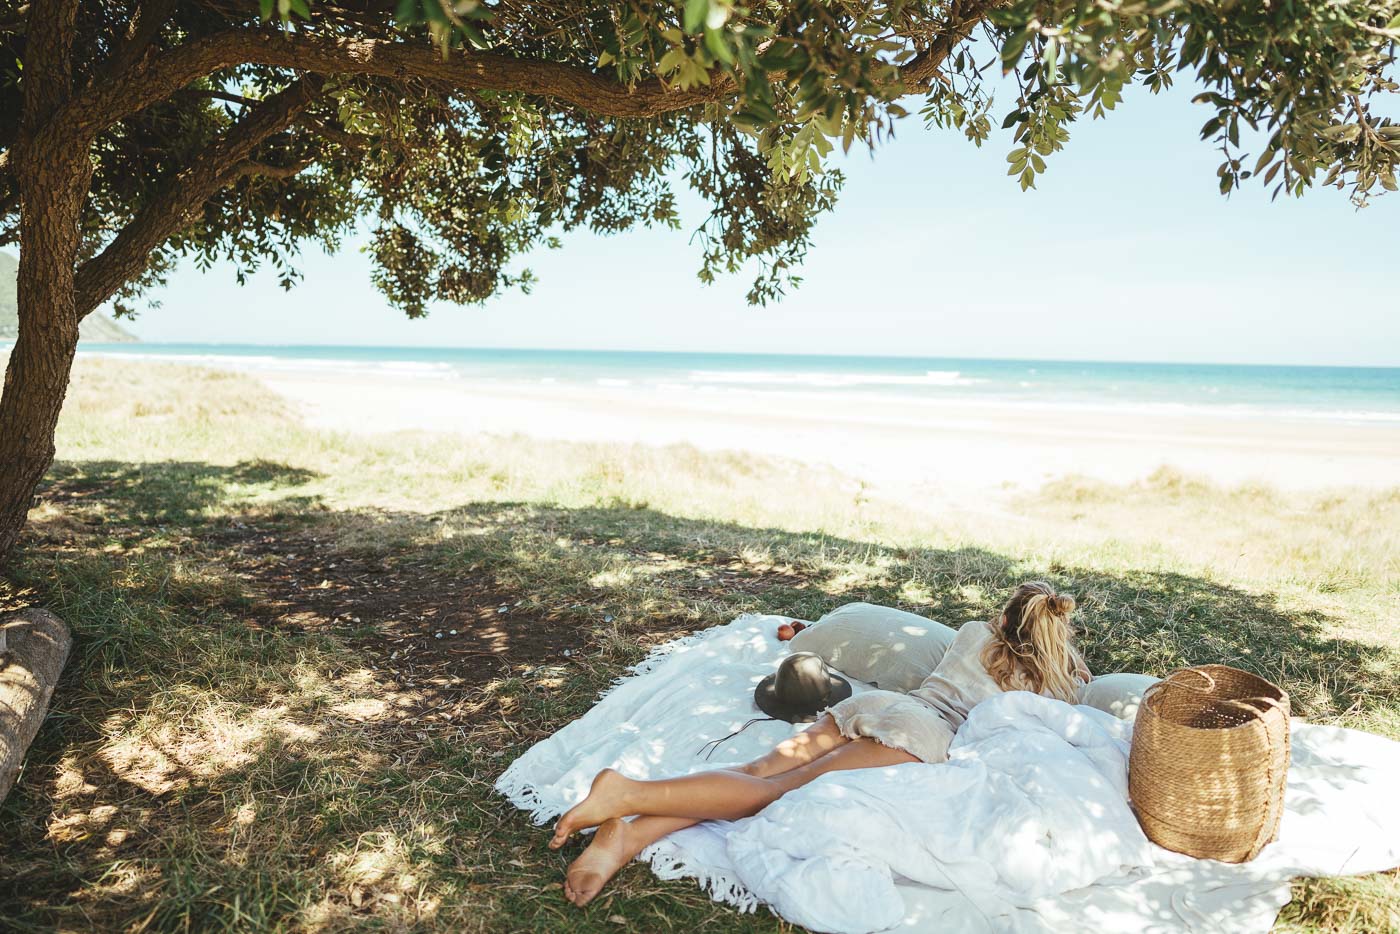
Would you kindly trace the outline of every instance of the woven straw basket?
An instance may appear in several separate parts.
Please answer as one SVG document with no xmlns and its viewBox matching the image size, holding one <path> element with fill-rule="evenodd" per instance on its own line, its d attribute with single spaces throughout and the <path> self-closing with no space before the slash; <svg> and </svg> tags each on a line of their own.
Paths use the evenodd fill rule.
<svg viewBox="0 0 1400 934">
<path fill-rule="evenodd" d="M 1137 715 L 1132 738 L 1128 786 L 1132 804 L 1147 837 L 1165 848 L 1196 857 L 1235 863 L 1250 861 L 1276 836 L 1281 817 L 1290 746 L 1288 694 L 1266 680 L 1225 665 L 1208 665 L 1176 671 L 1147 691 Z"/>
</svg>

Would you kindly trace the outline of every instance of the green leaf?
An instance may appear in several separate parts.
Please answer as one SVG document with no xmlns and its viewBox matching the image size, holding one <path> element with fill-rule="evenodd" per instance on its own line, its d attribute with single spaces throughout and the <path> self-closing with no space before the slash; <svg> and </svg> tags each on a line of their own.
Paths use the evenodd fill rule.
<svg viewBox="0 0 1400 934">
<path fill-rule="evenodd" d="M 1000 53 L 1004 72 L 1009 72 L 1020 58 L 1032 35 L 1032 29 L 1028 26 L 1010 35 L 1003 45 Z"/>
<path fill-rule="evenodd" d="M 730 122 L 743 130 L 756 133 L 763 129 L 764 124 L 754 116 L 741 111 L 730 115 Z"/>
<path fill-rule="evenodd" d="M 810 56 L 804 46 L 790 40 L 776 41 L 758 57 L 759 63 L 765 70 L 798 73 L 804 72 L 810 62 Z"/>
<path fill-rule="evenodd" d="M 275 0 L 260 0 L 260 15 L 263 20 L 270 20 L 275 10 Z"/>
<path fill-rule="evenodd" d="M 706 47 L 714 54 L 717 59 L 726 64 L 732 66 L 735 62 L 734 56 L 726 41 L 724 31 L 717 29 L 706 28 L 704 32 L 704 39 Z"/>
<path fill-rule="evenodd" d="M 1058 78 L 1058 44 L 1052 39 L 1045 44 L 1041 60 L 1045 68 L 1045 76 L 1047 83 L 1054 84 Z"/>
<path fill-rule="evenodd" d="M 683 21 L 685 33 L 696 34 L 701 30 L 709 10 L 709 0 L 686 0 Z"/>
<path fill-rule="evenodd" d="M 748 103 L 746 109 L 748 113 L 752 115 L 765 124 L 775 123 L 779 122 L 779 117 L 775 109 L 762 100 L 755 100 Z"/>
<path fill-rule="evenodd" d="M 663 74 L 669 75 L 679 69 L 687 59 L 684 50 L 679 48 L 672 48 L 665 53 L 657 63 L 658 70 Z"/>
<path fill-rule="evenodd" d="M 419 0 L 399 0 L 395 14 L 395 20 L 398 24 L 403 25 L 410 23 L 416 20 L 419 9 Z"/>
<path fill-rule="evenodd" d="M 481 31 L 475 24 L 465 20 L 460 23 L 458 27 L 472 45 L 479 49 L 487 49 L 491 47 L 491 44 Z"/>
</svg>

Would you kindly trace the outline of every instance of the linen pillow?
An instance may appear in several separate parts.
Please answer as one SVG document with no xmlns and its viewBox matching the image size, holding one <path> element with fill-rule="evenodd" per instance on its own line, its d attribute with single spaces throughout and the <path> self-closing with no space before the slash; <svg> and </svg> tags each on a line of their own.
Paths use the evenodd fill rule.
<svg viewBox="0 0 1400 934">
<path fill-rule="evenodd" d="M 1116 673 L 1094 677 L 1089 684 L 1080 687 L 1079 704 L 1090 706 L 1125 720 L 1135 717 L 1145 691 L 1161 679 L 1155 677 L 1133 673 Z"/>
<path fill-rule="evenodd" d="M 883 689 L 906 693 L 918 688 L 939 663 L 956 636 L 955 630 L 927 618 L 894 608 L 864 603 L 851 603 L 832 611 L 794 637 L 790 643 L 791 651 L 813 652 L 834 668 L 849 676 Z"/>
</svg>

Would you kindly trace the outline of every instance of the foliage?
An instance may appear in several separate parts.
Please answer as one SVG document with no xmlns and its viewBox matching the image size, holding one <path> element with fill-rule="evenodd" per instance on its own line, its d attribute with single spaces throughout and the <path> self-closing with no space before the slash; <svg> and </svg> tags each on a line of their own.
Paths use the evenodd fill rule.
<svg viewBox="0 0 1400 934">
<path fill-rule="evenodd" d="M 1396 183 L 1400 128 L 1381 105 L 1397 89 L 1392 77 L 1400 21 L 1398 0 L 1295 0 L 1249 5 L 1227 0 L 1016 0 L 885 0 L 875 3 L 756 0 L 603 3 L 275 0 L 201 0 L 180 4 L 100 1 L 80 4 L 74 77 L 79 90 L 119 79 L 139 83 L 147 66 L 193 44 L 238 35 L 336 43 L 338 60 L 315 64 L 325 83 L 292 127 L 267 139 L 120 290 L 125 299 L 158 282 L 180 256 L 234 262 L 240 277 L 267 263 L 291 286 L 298 245 L 314 241 L 334 249 L 362 218 L 370 218 L 376 283 L 394 304 L 417 316 L 434 300 L 470 303 L 534 281 L 520 257 L 579 227 L 610 234 L 641 225 L 680 226 L 675 185 L 686 182 L 711 206 L 699 229 L 702 279 L 758 266 L 750 301 L 768 302 L 794 281 L 816 220 L 833 206 L 842 179 L 827 166 L 835 146 L 876 145 L 891 133 L 913 94 L 926 121 L 984 143 L 998 117 L 1015 132 L 1008 170 L 1027 189 L 1066 142 L 1074 120 L 1113 111 L 1129 83 L 1161 91 L 1183 75 L 1203 86 L 1197 99 L 1210 113 L 1201 134 L 1221 148 L 1220 187 L 1227 194 L 1250 178 L 1295 195 L 1320 182 L 1346 189 L 1359 205 Z M 96 171 L 85 214 L 85 259 L 98 254 L 242 116 L 295 78 L 298 68 L 246 61 L 219 67 L 100 129 L 90 147 Z M 24 16 L 0 16 L 0 146 L 11 148 L 20 121 L 26 39 Z M 350 46 L 365 49 L 434 49 L 456 73 L 369 74 Z M 0 162 L 0 245 L 17 237 L 18 200 L 11 167 Z M 480 78 L 503 61 L 519 67 L 520 80 L 502 88 Z M 617 115 L 617 93 L 641 98 L 657 101 L 647 112 Z M 155 25 L 135 48 L 134 9 Z M 1016 100 L 998 109 L 993 93 L 1010 80 Z"/>
<path fill-rule="evenodd" d="M 1018 0 L 992 14 L 1003 35 L 1002 67 L 1017 71 L 1022 90 L 1017 109 L 1006 118 L 1021 146 L 1009 156 L 1024 188 L 1044 166 L 1042 157 L 1063 147 L 1065 126 L 1086 110 L 1097 116 L 1115 107 L 1125 85 L 1134 80 L 1156 91 L 1170 85 L 1179 72 L 1193 73 L 1204 90 L 1194 99 L 1214 112 L 1201 129 L 1202 138 L 1218 143 L 1223 159 L 1218 172 L 1221 192 L 1228 194 L 1243 181 L 1257 176 L 1274 191 L 1300 195 L 1322 175 L 1322 183 L 1348 190 L 1360 206 L 1379 189 L 1394 191 L 1400 156 L 1400 124 L 1370 111 L 1373 98 L 1400 90 L 1393 77 L 1397 41 L 1400 37 L 1400 5 L 1382 0 L 1248 4 L 1191 0 L 1132 0 L 1095 4 Z M 1250 130 L 1259 137 L 1257 157 L 1241 148 Z"/>
</svg>

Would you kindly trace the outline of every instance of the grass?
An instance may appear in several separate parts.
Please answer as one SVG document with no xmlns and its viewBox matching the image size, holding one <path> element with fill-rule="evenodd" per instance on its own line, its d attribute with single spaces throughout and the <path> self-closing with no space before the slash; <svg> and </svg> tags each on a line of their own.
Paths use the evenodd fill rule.
<svg viewBox="0 0 1400 934">
<path fill-rule="evenodd" d="M 800 465 L 691 450 L 401 434 L 368 438 L 307 430 L 255 383 L 233 374 L 82 360 L 60 431 L 59 452 L 20 555 L 0 591 L 0 606 L 41 603 L 74 627 L 76 651 L 19 783 L 0 809 L 0 917 L 14 930 L 788 930 L 766 912 L 743 917 L 712 904 L 687 882 L 660 883 L 639 865 L 623 871 L 610 893 L 581 914 L 562 901 L 558 883 L 567 859 L 544 848 L 544 835 L 491 793 L 493 777 L 524 748 L 587 709 L 597 692 L 652 645 L 749 610 L 813 617 L 853 599 L 892 603 L 953 622 L 989 615 L 1015 581 L 1042 576 L 1079 595 L 1085 652 L 1095 669 L 1162 672 L 1183 664 L 1224 660 L 1279 681 L 1309 718 L 1400 735 L 1400 490 L 1294 496 L 1257 488 L 1220 489 L 1166 470 L 1128 488 L 1069 478 L 994 513 L 931 514 L 880 500 L 844 477 Z M 1380 931 L 1400 927 L 1400 875 L 1302 882 L 1278 924 L 1282 931 Z M 435 640 L 448 618 L 463 636 Z"/>
</svg>

